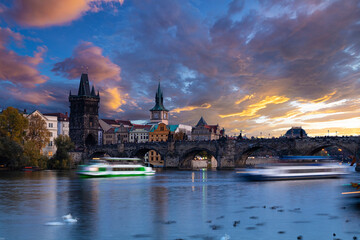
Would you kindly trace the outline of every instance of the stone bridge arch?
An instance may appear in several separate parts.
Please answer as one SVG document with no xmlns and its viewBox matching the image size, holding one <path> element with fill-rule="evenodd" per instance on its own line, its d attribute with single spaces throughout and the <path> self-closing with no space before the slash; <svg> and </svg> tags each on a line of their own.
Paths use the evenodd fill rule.
<svg viewBox="0 0 360 240">
<path fill-rule="evenodd" d="M 355 155 L 356 157 L 357 149 L 352 149 L 352 147 L 349 147 L 345 145 L 338 142 L 334 142 L 332 143 L 326 143 L 318 144 L 314 146 L 311 147 L 308 151 L 306 155 L 310 155 L 311 156 L 319 152 L 323 149 L 331 147 L 336 147 L 342 149 L 344 149 L 351 153 L 354 157 Z"/>
<path fill-rule="evenodd" d="M 191 162 L 197 154 L 204 151 L 211 155 L 215 158 L 217 162 L 217 166 L 219 166 L 219 162 L 220 160 L 217 155 L 214 151 L 208 148 L 204 147 L 193 147 L 183 152 L 185 153 L 181 154 L 178 166 L 179 169 L 191 169 Z"/>
<path fill-rule="evenodd" d="M 152 150 L 156 152 L 160 155 L 164 162 L 165 165 L 165 157 L 166 153 L 165 153 L 159 149 L 153 146 L 143 146 L 143 147 L 135 149 L 136 150 L 132 151 L 131 157 L 137 157 L 143 159 L 145 158 L 146 153 L 147 153 Z"/>
<path fill-rule="evenodd" d="M 89 159 L 103 157 L 115 157 L 111 155 L 113 154 L 111 153 L 110 153 L 104 150 L 98 150 L 100 151 L 95 151 L 91 153 L 89 153 L 88 157 Z"/>
<path fill-rule="evenodd" d="M 289 152 L 289 150 L 287 146 L 280 148 L 266 144 L 258 144 L 256 145 L 250 146 L 244 149 L 240 149 L 240 151 L 238 151 L 235 157 L 235 167 L 243 167 L 245 166 L 249 156 L 258 150 L 263 149 L 273 153 L 274 156 L 279 156 L 283 155 L 288 152 Z"/>
</svg>

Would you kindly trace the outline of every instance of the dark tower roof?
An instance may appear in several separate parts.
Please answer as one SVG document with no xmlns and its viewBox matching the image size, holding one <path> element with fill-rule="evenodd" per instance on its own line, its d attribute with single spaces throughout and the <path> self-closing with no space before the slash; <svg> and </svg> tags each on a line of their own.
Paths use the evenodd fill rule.
<svg viewBox="0 0 360 240">
<path fill-rule="evenodd" d="M 78 96 L 90 96 L 90 88 L 89 84 L 88 75 L 84 73 L 82 73 L 80 83 L 79 85 Z"/>
<path fill-rule="evenodd" d="M 92 96 L 96 96 L 94 86 L 92 86 L 91 95 Z"/>
<path fill-rule="evenodd" d="M 196 126 L 196 127 L 201 126 L 203 126 L 208 125 L 204 119 L 203 118 L 202 116 L 199 121 Z"/>
<path fill-rule="evenodd" d="M 90 85 L 88 77 L 88 74 L 84 73 L 82 73 L 81 77 L 78 91 L 78 95 L 72 95 L 71 92 L 71 90 L 69 96 L 74 98 L 79 97 L 92 97 L 99 98 L 99 91 L 97 95 L 96 95 L 94 86 L 93 85 L 90 93 Z"/>
<path fill-rule="evenodd" d="M 299 138 L 307 137 L 307 134 L 305 130 L 300 127 L 293 127 L 287 131 L 285 135 L 285 137 L 291 137 L 289 138 L 294 137 L 301 137 Z"/>
<path fill-rule="evenodd" d="M 158 88 L 155 98 L 155 103 L 156 103 L 154 107 L 151 109 L 149 110 L 152 111 L 169 111 L 164 107 L 163 102 L 163 95 L 160 85 L 160 81 L 158 87 Z"/>
</svg>

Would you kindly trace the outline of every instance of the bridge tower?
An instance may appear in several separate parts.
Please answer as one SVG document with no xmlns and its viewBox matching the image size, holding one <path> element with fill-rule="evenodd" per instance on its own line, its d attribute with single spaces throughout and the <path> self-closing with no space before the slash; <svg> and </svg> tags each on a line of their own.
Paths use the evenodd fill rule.
<svg viewBox="0 0 360 240">
<path fill-rule="evenodd" d="M 168 125 L 168 114 L 169 110 L 166 109 L 163 104 L 163 94 L 161 88 L 160 83 L 159 81 L 158 88 L 155 98 L 155 106 L 151 109 L 150 110 L 150 122 L 155 123 L 161 123 L 161 122 L 167 125 Z"/>
<path fill-rule="evenodd" d="M 82 73 L 79 86 L 78 93 L 77 95 L 72 95 L 70 90 L 69 99 L 70 105 L 69 134 L 71 139 L 74 143 L 77 150 L 83 150 L 98 143 L 99 127 L 98 112 L 100 99 L 99 92 L 95 95 L 95 90 L 93 85 L 91 92 L 89 83 L 88 74 Z"/>
</svg>

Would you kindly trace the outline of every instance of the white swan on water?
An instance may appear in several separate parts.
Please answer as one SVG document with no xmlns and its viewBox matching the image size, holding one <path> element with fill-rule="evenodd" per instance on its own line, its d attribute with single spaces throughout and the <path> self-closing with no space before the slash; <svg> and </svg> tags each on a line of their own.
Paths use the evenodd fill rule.
<svg viewBox="0 0 360 240">
<path fill-rule="evenodd" d="M 64 222 L 69 223 L 76 223 L 77 221 L 77 219 L 72 217 L 73 216 L 69 213 L 70 214 L 65 215 L 62 217 Z"/>
<path fill-rule="evenodd" d="M 60 226 L 65 224 L 66 223 L 70 224 L 75 223 L 77 223 L 78 220 L 76 218 L 72 218 L 74 217 L 69 213 L 69 214 L 62 216 L 63 222 L 49 222 L 45 223 L 45 225 L 50 226 Z"/>
</svg>

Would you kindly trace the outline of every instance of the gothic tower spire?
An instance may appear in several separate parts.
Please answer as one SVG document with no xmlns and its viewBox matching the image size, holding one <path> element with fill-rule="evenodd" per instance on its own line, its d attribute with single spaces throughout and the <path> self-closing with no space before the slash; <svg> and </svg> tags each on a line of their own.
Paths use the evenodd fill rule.
<svg viewBox="0 0 360 240">
<path fill-rule="evenodd" d="M 84 73 L 82 73 L 80 83 L 79 85 L 78 96 L 90 96 L 90 89 L 88 77 L 88 74 Z"/>
<path fill-rule="evenodd" d="M 160 82 L 159 82 L 157 91 L 155 97 L 155 106 L 151 109 L 150 110 L 150 121 L 153 122 L 158 123 L 162 122 L 166 124 L 168 124 L 168 114 L 169 110 L 166 109 L 163 104 L 163 91 L 162 93 Z"/>
</svg>

